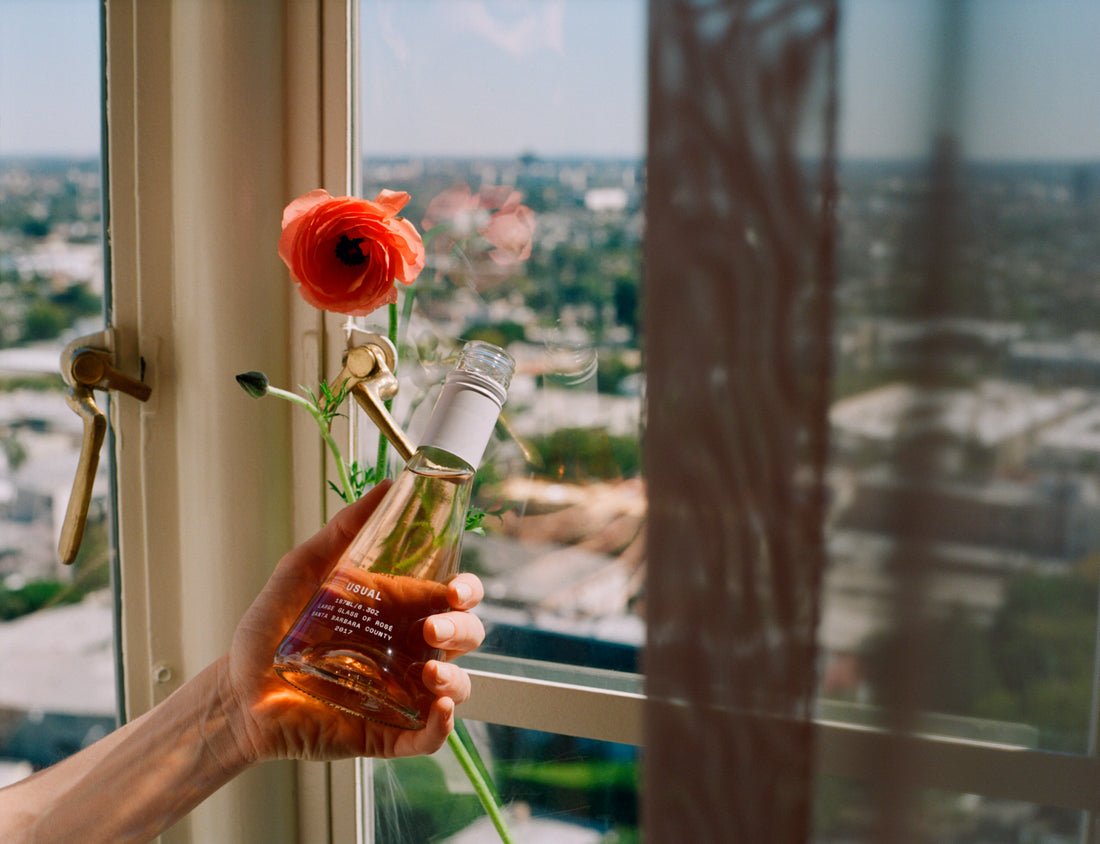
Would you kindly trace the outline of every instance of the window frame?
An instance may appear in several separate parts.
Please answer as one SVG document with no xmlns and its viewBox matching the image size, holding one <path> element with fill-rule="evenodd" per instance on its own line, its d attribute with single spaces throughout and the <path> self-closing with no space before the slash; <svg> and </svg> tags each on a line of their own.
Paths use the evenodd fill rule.
<svg viewBox="0 0 1100 844">
<path fill-rule="evenodd" d="M 105 0 L 105 44 L 112 301 L 109 317 L 120 369 L 144 373 L 154 392 L 148 404 L 111 401 L 117 471 L 123 683 L 128 718 L 146 711 L 223 650 L 238 619 L 282 550 L 312 533 L 326 512 L 324 455 L 309 421 L 266 405 L 249 405 L 224 378 L 226 361 L 274 361 L 277 377 L 291 383 L 313 382 L 339 359 L 336 322 L 291 298 L 273 248 L 240 260 L 239 243 L 271 242 L 273 231 L 249 232 L 243 219 L 277 219 L 286 198 L 320 185 L 339 192 L 357 182 L 354 150 L 355 0 L 214 0 L 204 3 Z M 947 738 L 893 735 L 880 730 L 818 719 L 816 729 L 819 773 L 871 778 L 878 758 L 905 759 L 919 785 L 1097 812 L 1100 808 L 1100 759 Z M 329 765 L 285 763 L 262 766 L 219 792 L 162 838 L 169 842 L 232 841 L 373 840 L 357 819 L 368 817 L 353 761 Z M 475 693 L 458 715 L 468 719 L 642 745 L 645 694 L 507 674 L 481 662 L 470 668 Z M 245 14 L 262 15 L 278 40 L 248 39 L 228 51 L 220 37 Z M 239 101 L 257 101 L 254 109 L 236 115 L 222 103 L 211 115 L 203 95 L 215 97 L 219 73 L 231 73 Z M 209 514 L 209 502 L 233 503 L 233 532 L 192 528 Z M 215 197 L 246 200 L 250 211 L 239 217 L 209 203 Z M 255 302 L 264 302 L 258 326 L 233 333 Z M 188 465 L 198 447 L 216 458 L 194 473 Z M 273 77 L 287 81 L 276 105 L 265 101 Z M 233 172 L 232 185 L 252 187 L 227 198 L 221 180 Z M 258 485 L 257 473 L 290 481 Z M 202 310 L 212 302 L 222 309 L 217 319 Z M 262 440 L 266 447 L 241 447 L 249 440 Z M 251 155 L 236 158 L 243 142 Z"/>
<path fill-rule="evenodd" d="M 145 406 L 123 400 L 110 403 L 115 447 L 122 681 L 127 718 L 144 713 L 225 650 L 238 620 L 286 548 L 312 534 L 324 518 L 323 457 L 315 430 L 280 406 L 250 405 L 231 379 L 234 372 L 256 367 L 287 383 L 313 383 L 334 355 L 324 315 L 293 299 L 273 245 L 285 199 L 318 186 L 343 194 L 351 181 L 350 14 L 347 0 L 170 2 L 107 0 L 104 9 L 108 226 L 113 294 L 109 316 L 119 368 L 142 373 L 154 392 Z M 356 840 L 354 762 L 329 765 L 286 762 L 260 766 L 229 784 L 161 837 L 165 841 Z M 197 453 L 211 456 L 196 473 L 187 466 Z M 282 96 L 268 97 L 273 82 Z M 270 231 L 255 220 L 272 220 Z M 265 476 L 290 482 L 263 483 Z M 294 494 L 312 487 L 315 496 Z"/>
</svg>

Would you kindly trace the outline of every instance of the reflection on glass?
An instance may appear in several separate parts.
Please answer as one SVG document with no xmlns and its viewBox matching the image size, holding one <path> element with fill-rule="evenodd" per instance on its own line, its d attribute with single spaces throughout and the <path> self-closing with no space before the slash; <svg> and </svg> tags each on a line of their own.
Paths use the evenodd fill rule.
<svg viewBox="0 0 1100 844">
<path fill-rule="evenodd" d="M 1084 818 L 1080 811 L 1008 800 L 989 800 L 978 796 L 930 789 L 920 793 L 917 803 L 920 808 L 917 826 L 906 830 L 908 841 L 932 844 L 981 844 L 1004 841 L 1039 841 L 1066 844 L 1078 841 Z M 866 783 L 839 777 L 822 777 L 817 784 L 814 811 L 813 844 L 844 844 L 848 842 L 877 840 L 872 820 L 876 814 L 874 789 Z"/>
<path fill-rule="evenodd" d="M 639 313 L 644 172 L 642 158 L 644 4 L 632 0 L 457 4 L 433 2 L 399 4 L 362 3 L 363 196 L 373 196 L 382 188 L 408 191 L 413 197 L 403 213 L 424 232 L 428 266 L 400 303 L 400 389 L 395 414 L 415 442 L 430 404 L 430 393 L 461 340 L 483 339 L 506 347 L 519 363 L 501 423 L 480 470 L 476 503 L 488 512 L 483 536 L 467 536 L 462 567 L 483 577 L 488 597 L 479 610 L 490 631 L 484 652 L 634 671 L 644 636 L 640 601 L 644 576 L 644 496 L 639 451 L 643 383 Z"/>
<path fill-rule="evenodd" d="M 102 329 L 104 281 L 98 115 L 99 28 L 97 3 L 84 0 L 47 13 L 37 4 L 13 4 L 0 7 L 0 78 L 20 80 L 19 88 L 0 86 L 0 366 L 0 678 L 0 786 L 65 757 L 115 728 L 117 712 L 108 519 L 107 460 L 102 460 L 94 488 L 87 530 L 76 562 L 69 568 L 57 562 L 59 529 L 75 474 L 82 436 L 82 421 L 67 405 L 59 368 L 60 351 L 71 338 Z"/>
<path fill-rule="evenodd" d="M 363 196 L 388 188 L 408 191 L 413 197 L 403 213 L 425 233 L 427 267 L 399 303 L 399 395 L 393 412 L 415 443 L 433 399 L 432 393 L 461 341 L 481 339 L 503 346 L 518 361 L 507 404 L 479 472 L 474 504 L 487 511 L 483 535 L 466 535 L 461 568 L 483 577 L 488 595 L 479 609 L 489 636 L 479 653 L 528 658 L 527 666 L 554 663 L 635 673 L 643 638 L 644 500 L 639 448 L 643 385 L 640 327 L 643 167 L 644 3 L 630 0 L 389 4 L 366 0 L 361 3 Z M 636 750 L 491 726 L 479 729 L 478 738 L 518 840 L 637 841 Z M 377 838 L 388 841 L 493 841 L 496 837 L 462 774 L 443 752 L 434 758 L 374 766 Z"/>
<path fill-rule="evenodd" d="M 830 412 L 832 444 L 829 558 L 820 642 L 824 659 L 822 695 L 874 707 L 914 706 L 934 716 L 960 716 L 1036 732 L 1040 749 L 1085 753 L 1089 745 L 1094 686 L 1100 509 L 1096 478 L 1100 405 L 1100 307 L 1092 258 L 1100 240 L 1100 169 L 1094 163 L 1098 146 L 1082 147 L 1074 108 L 1054 122 L 1031 119 L 1057 104 L 1060 74 L 1083 46 L 1067 34 L 1091 5 L 1060 1 L 1037 16 L 1027 3 L 969 4 L 967 57 L 960 89 L 980 93 L 968 107 L 959 137 L 936 142 L 930 159 L 896 148 L 894 158 L 860 156 L 858 100 L 843 135 L 851 145 L 841 171 L 839 275 L 836 296 L 834 403 Z M 872 3 L 849 2 L 850 31 L 863 37 L 847 41 L 850 79 L 867 72 L 868 38 L 896 31 Z M 1019 62 L 1020 51 L 1034 58 L 1035 91 L 1003 85 L 1003 71 Z M 997 130 L 999 110 L 1028 116 L 1011 136 Z M 900 665 L 917 665 L 920 687 L 903 690 L 897 679 Z M 906 599 L 914 607 L 908 631 L 896 630 L 895 615 Z M 936 44 L 914 30 L 906 51 Z M 898 127 L 889 123 L 877 137 L 880 142 Z M 1019 134 L 1042 123 L 1049 131 Z"/>
<path fill-rule="evenodd" d="M 637 793 L 641 777 L 637 748 L 541 732 L 476 723 L 467 725 L 491 768 L 492 782 L 505 808 L 510 830 L 517 841 L 547 841 L 583 844 L 627 844 L 641 840 Z M 373 770 L 377 839 L 398 844 L 438 841 L 450 844 L 480 844 L 499 840 L 460 769 L 445 751 L 431 757 L 375 763 Z"/>
</svg>

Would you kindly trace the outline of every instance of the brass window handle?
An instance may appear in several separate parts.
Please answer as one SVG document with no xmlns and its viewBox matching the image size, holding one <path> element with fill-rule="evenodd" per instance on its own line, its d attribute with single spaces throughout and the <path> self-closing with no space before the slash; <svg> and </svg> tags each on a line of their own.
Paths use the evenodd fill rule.
<svg viewBox="0 0 1100 844">
<path fill-rule="evenodd" d="M 66 402 L 83 420 L 82 446 L 72 490 L 61 529 L 58 551 L 61 563 L 71 564 L 75 559 L 84 535 L 94 482 L 107 426 L 106 416 L 95 402 L 93 389 L 114 390 L 126 393 L 144 402 L 150 397 L 151 388 L 139 380 L 133 379 L 113 367 L 114 355 L 110 349 L 96 348 L 94 342 L 110 346 L 111 336 L 110 331 L 78 339 L 67 346 L 61 357 L 61 374 L 70 387 Z"/>
<path fill-rule="evenodd" d="M 394 397 L 398 391 L 398 382 L 392 371 L 396 364 L 396 352 L 391 341 L 382 335 L 368 335 L 367 343 L 348 350 L 344 357 L 344 366 L 341 372 L 331 383 L 331 387 L 337 391 L 342 385 L 353 397 L 403 460 L 409 460 L 416 449 L 385 407 L 385 401 Z"/>
</svg>

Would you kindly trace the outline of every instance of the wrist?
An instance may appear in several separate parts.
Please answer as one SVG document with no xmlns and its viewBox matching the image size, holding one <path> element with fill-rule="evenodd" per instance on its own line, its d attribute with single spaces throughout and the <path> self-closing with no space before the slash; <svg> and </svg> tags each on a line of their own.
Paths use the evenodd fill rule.
<svg viewBox="0 0 1100 844">
<path fill-rule="evenodd" d="M 223 659 L 205 669 L 158 705 L 82 751 L 11 788 L 27 819 L 25 836 L 16 840 L 41 841 L 80 841 L 90 844 L 149 841 L 182 817 L 212 793 L 258 760 L 242 722 L 242 711 L 231 692 Z M 9 828 L 6 805 L 0 809 L 0 836 L 24 830 Z M 105 789 L 120 798 L 105 800 Z"/>
<path fill-rule="evenodd" d="M 213 686 L 209 707 L 204 715 L 202 726 L 202 738 L 207 751 L 227 776 L 233 777 L 265 759 L 255 735 L 255 723 L 251 713 L 235 691 L 231 682 L 227 656 L 223 657 L 207 668 L 211 675 Z"/>
</svg>

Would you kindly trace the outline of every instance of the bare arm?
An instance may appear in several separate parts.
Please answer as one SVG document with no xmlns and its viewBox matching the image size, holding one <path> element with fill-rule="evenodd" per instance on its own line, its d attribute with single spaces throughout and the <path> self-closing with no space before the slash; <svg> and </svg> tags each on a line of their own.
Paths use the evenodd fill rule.
<svg viewBox="0 0 1100 844">
<path fill-rule="evenodd" d="M 227 706 L 218 688 L 221 664 L 206 669 L 158 706 L 77 754 L 0 792 L 0 839 L 19 841 L 141 842 L 155 837 L 223 784 L 253 763 L 236 748 L 234 720 L 240 716 Z"/>
<path fill-rule="evenodd" d="M 438 695 L 425 730 L 409 731 L 388 727 L 342 713 L 294 690 L 275 675 L 270 665 L 278 641 L 385 490 L 381 488 L 340 513 L 323 531 L 285 556 L 241 622 L 228 653 L 196 676 L 155 708 L 70 758 L 0 791 L 0 840 L 15 842 L 78 840 L 85 844 L 149 841 L 220 787 L 251 766 L 273 758 L 331 759 L 352 756 L 405 756 L 432 752 L 442 745 L 453 726 L 454 706 L 469 697 L 469 680 L 464 671 L 445 662 L 429 662 L 424 671 L 425 684 Z M 461 574 L 440 591 L 452 611 L 431 618 L 425 625 L 425 638 L 450 658 L 475 648 L 485 635 L 479 620 L 467 611 L 484 595 L 478 578 Z"/>
</svg>

